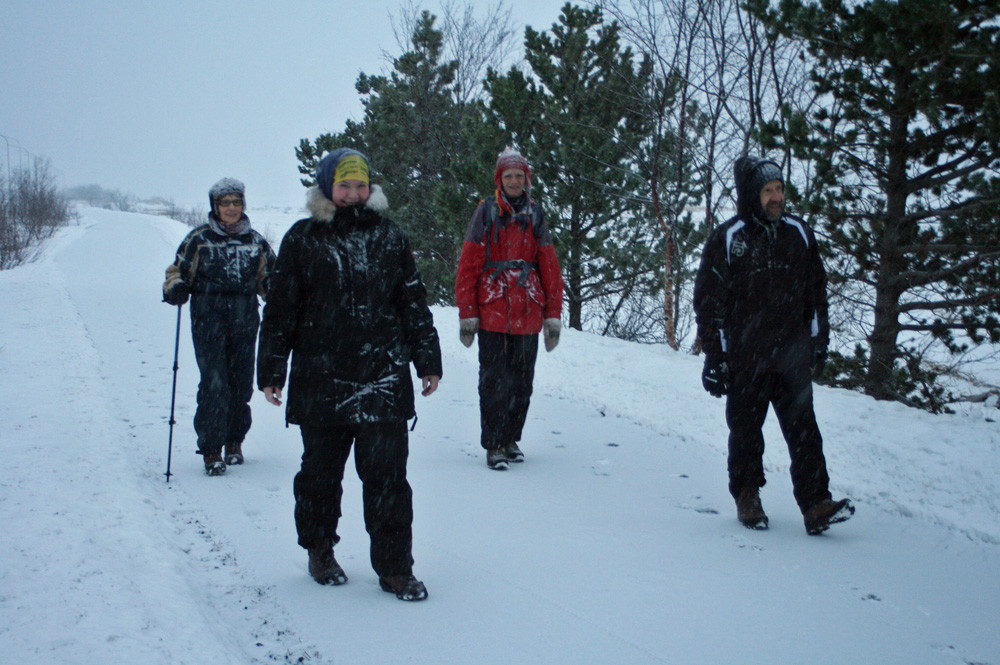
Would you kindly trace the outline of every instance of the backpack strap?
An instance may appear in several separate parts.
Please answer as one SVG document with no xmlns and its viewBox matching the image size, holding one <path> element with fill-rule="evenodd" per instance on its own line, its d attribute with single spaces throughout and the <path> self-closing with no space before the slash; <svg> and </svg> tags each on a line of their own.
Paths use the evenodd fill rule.
<svg viewBox="0 0 1000 665">
<path fill-rule="evenodd" d="M 489 276 L 490 279 L 496 279 L 499 274 L 504 270 L 511 269 L 513 270 L 520 269 L 521 271 L 517 281 L 518 286 L 525 287 L 532 268 L 537 271 L 539 267 L 537 263 L 523 260 L 510 260 L 508 261 L 487 261 L 485 268 L 494 270 Z"/>
<path fill-rule="evenodd" d="M 496 226 L 496 222 L 498 218 L 498 207 L 495 200 L 486 206 L 487 213 L 484 225 L 485 257 L 485 268 L 492 271 L 488 279 L 496 279 L 503 270 L 521 270 L 517 282 L 518 286 L 525 288 L 531 269 L 538 271 L 539 267 L 537 263 L 524 260 L 490 261 L 490 246 L 492 242 L 497 241 L 499 232 Z M 533 233 L 540 223 L 540 210 L 537 205 L 533 205 L 531 215 L 531 229 Z"/>
</svg>

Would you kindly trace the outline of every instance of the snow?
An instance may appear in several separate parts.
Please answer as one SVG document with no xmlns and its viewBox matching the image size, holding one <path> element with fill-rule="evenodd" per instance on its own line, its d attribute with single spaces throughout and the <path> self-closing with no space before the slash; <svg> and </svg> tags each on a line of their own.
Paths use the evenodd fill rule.
<svg viewBox="0 0 1000 665">
<path fill-rule="evenodd" d="M 82 207 L 80 224 L 59 232 L 37 263 L 0 273 L 0 456 L 0 663 L 15 665 L 51 664 L 466 663 L 815 663 L 1000 664 L 1000 429 L 995 408 L 976 405 L 950 416 L 935 416 L 848 392 L 817 387 L 816 404 L 835 495 L 852 497 L 858 514 L 821 537 L 807 537 L 790 492 L 787 454 L 772 415 L 766 426 L 768 485 L 761 491 L 772 529 L 754 533 L 739 526 L 726 488 L 724 402 L 710 397 L 700 387 L 701 359 L 663 347 L 632 344 L 564 329 L 559 348 L 539 356 L 533 401 L 522 445 L 528 460 L 504 472 L 488 471 L 478 440 L 476 351 L 459 345 L 455 309 L 433 308 L 446 362 L 438 393 L 418 400 L 419 422 L 412 433 L 409 469 L 415 504 L 415 573 L 428 585 L 429 600 L 411 605 L 380 591 L 369 563 L 358 478 L 348 472 L 338 558 L 351 580 L 343 587 L 321 587 L 308 578 L 305 553 L 296 543 L 291 486 L 302 449 L 298 431 L 284 426 L 283 413 L 255 393 L 246 464 L 209 479 L 194 451 L 192 420 L 197 380 L 186 307 L 183 312 L 170 484 L 165 479 L 176 309 L 159 302 L 163 271 L 188 228 L 163 217 Z M 298 213 L 274 211 L 260 219 L 250 218 L 276 244 Z"/>
</svg>

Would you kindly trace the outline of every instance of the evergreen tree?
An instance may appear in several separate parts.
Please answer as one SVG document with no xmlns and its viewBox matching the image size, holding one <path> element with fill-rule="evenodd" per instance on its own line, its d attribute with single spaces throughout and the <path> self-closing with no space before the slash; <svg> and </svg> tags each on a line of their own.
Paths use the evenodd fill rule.
<svg viewBox="0 0 1000 665">
<path fill-rule="evenodd" d="M 769 9 L 765 0 L 753 0 L 753 10 L 777 33 L 803 40 L 816 63 L 811 78 L 824 107 L 807 114 L 788 111 L 788 129 L 780 138 L 813 167 L 813 179 L 802 193 L 801 205 L 823 223 L 835 252 L 830 263 L 832 282 L 851 287 L 851 297 L 866 302 L 867 346 L 859 351 L 858 360 L 867 362 L 859 382 L 874 397 L 915 401 L 909 393 L 924 384 L 922 404 L 938 410 L 942 397 L 919 364 L 918 344 L 932 336 L 954 352 L 985 341 L 1000 343 L 1000 293 L 998 220 L 1000 205 L 1000 38 L 997 0 L 871 0 L 867 2 L 782 0 L 778 9 Z"/>
<path fill-rule="evenodd" d="M 700 180 L 705 174 L 699 172 L 696 156 L 702 146 L 707 117 L 690 97 L 689 87 L 680 82 L 688 75 L 674 70 L 653 77 L 648 88 L 641 97 L 651 130 L 638 151 L 638 170 L 649 190 L 649 214 L 662 231 L 665 248 L 663 317 L 666 342 L 675 350 L 679 348 L 678 323 L 681 317 L 681 301 L 688 282 L 693 280 L 696 269 L 690 259 L 703 244 L 709 229 L 708 224 L 696 225 L 688 208 L 706 196 Z"/>
<path fill-rule="evenodd" d="M 550 34 L 526 28 L 525 45 L 530 76 L 515 67 L 503 76 L 491 70 L 486 81 L 492 119 L 526 155 L 533 166 L 535 195 L 540 197 L 564 272 L 570 326 L 581 330 L 585 317 L 585 304 L 632 293 L 662 288 L 656 277 L 663 253 L 662 240 L 652 221 L 642 214 L 642 205 L 635 195 L 643 180 L 634 173 L 634 151 L 649 128 L 634 93 L 647 87 L 643 81 L 651 75 L 648 62 L 637 64 L 631 49 L 621 47 L 617 24 L 604 25 L 600 9 L 583 9 L 567 3 Z M 609 322 L 605 319 L 601 326 L 607 331 Z"/>
<path fill-rule="evenodd" d="M 364 109 L 362 122 L 348 121 L 343 132 L 323 135 L 312 142 L 304 138 L 296 151 L 304 184 L 311 185 L 316 163 L 326 152 L 341 145 L 364 151 L 390 202 L 390 216 L 408 231 L 430 298 L 435 302 L 449 302 L 452 298 L 455 271 L 465 228 L 479 192 L 469 174 L 491 171 L 492 163 L 487 151 L 469 145 L 483 137 L 483 102 L 458 102 L 454 93 L 458 61 L 444 61 L 442 32 L 435 28 L 435 17 L 424 10 L 416 21 L 411 40 L 411 50 L 394 59 L 392 71 L 386 76 L 360 75 L 356 84 Z"/>
</svg>

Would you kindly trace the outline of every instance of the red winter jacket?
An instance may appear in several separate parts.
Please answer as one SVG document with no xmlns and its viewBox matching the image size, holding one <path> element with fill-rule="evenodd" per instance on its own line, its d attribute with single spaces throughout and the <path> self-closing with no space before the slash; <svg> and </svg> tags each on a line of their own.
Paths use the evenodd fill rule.
<svg viewBox="0 0 1000 665">
<path fill-rule="evenodd" d="M 506 200 L 493 196 L 480 203 L 471 220 L 460 257 L 456 281 L 456 298 L 460 319 L 479 317 L 482 330 L 512 334 L 536 334 L 541 331 L 543 319 L 561 317 L 563 283 L 556 254 L 540 208 L 527 197 L 524 204 L 514 214 Z"/>
</svg>

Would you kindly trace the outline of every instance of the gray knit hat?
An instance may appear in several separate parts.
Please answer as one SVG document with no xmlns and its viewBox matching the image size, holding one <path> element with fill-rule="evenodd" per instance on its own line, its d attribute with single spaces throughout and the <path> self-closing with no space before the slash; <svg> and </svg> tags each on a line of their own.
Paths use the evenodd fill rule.
<svg viewBox="0 0 1000 665">
<path fill-rule="evenodd" d="M 766 184 L 771 181 L 778 180 L 783 182 L 784 178 L 780 168 L 775 162 L 769 161 L 761 161 L 752 172 L 748 185 L 748 192 L 755 192 L 758 196 Z"/>
<path fill-rule="evenodd" d="M 219 180 L 209 190 L 210 204 L 214 207 L 215 202 L 224 196 L 232 194 L 238 195 L 241 199 L 245 201 L 245 184 L 234 178 L 225 177 Z"/>
</svg>

